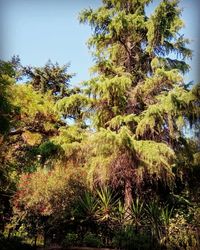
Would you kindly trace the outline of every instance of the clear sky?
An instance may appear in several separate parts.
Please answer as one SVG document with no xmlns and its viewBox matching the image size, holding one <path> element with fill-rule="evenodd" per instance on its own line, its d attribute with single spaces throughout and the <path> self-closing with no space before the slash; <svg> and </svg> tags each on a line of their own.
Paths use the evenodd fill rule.
<svg viewBox="0 0 200 250">
<path fill-rule="evenodd" d="M 92 58 L 87 48 L 86 41 L 91 36 L 91 31 L 89 26 L 78 23 L 78 15 L 81 10 L 90 7 L 95 8 L 101 5 L 101 0 L 0 0 L 0 33 L 1 37 L 0 58 L 6 60 L 10 59 L 14 55 L 19 55 L 23 65 L 43 66 L 50 58 L 53 62 L 57 62 L 61 65 L 70 62 L 71 64 L 69 71 L 77 74 L 71 81 L 75 85 L 81 81 L 89 79 L 89 68 L 93 65 Z M 199 46 L 200 42 L 199 18 L 198 0 L 182 0 L 179 5 L 184 8 L 182 17 L 186 26 L 183 31 L 186 37 L 193 39 L 190 46 L 193 51 L 193 59 L 190 63 L 192 67 L 191 71 L 186 77 L 186 81 L 194 80 L 196 83 L 199 79 L 200 61 Z M 159 1 L 157 0 L 150 6 L 148 12 L 152 11 L 154 7 Z"/>
</svg>

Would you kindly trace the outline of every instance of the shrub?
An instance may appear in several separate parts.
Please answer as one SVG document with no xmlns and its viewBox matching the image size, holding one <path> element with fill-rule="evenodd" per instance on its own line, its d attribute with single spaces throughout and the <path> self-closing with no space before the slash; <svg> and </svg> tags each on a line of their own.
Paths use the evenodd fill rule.
<svg viewBox="0 0 200 250">
<path fill-rule="evenodd" d="M 9 239 L 6 238 L 2 236 L 0 238 L 0 249 L 3 250 L 32 250 L 36 249 L 32 246 L 28 244 L 22 243 L 22 242 L 21 238 L 17 237 L 13 237 Z"/>
<path fill-rule="evenodd" d="M 118 248 L 127 250 L 131 249 L 130 250 L 134 249 L 137 250 L 144 250 L 151 249 L 151 236 L 143 233 L 137 233 L 135 232 L 133 227 L 127 227 L 123 229 L 122 229 L 116 233 L 113 239 L 113 246 L 116 248 Z"/>
<path fill-rule="evenodd" d="M 39 169 L 35 172 L 30 174 L 22 174 L 18 185 L 18 189 L 13 200 L 14 207 L 16 211 L 22 212 L 26 211 L 26 213 L 47 216 L 54 214 L 60 215 L 65 209 L 68 210 L 71 204 L 81 192 L 80 192 L 84 187 L 83 179 L 81 175 L 83 171 L 79 171 L 69 167 L 65 168 L 57 166 L 53 170 L 47 171 L 44 169 Z"/>
<path fill-rule="evenodd" d="M 97 236 L 94 234 L 90 233 L 86 233 L 84 236 L 83 240 L 83 244 L 88 247 L 101 247 L 103 245 L 101 239 Z"/>
<path fill-rule="evenodd" d="M 176 218 L 172 219 L 169 228 L 169 233 L 168 238 L 166 244 L 168 249 L 184 249 L 188 250 L 193 249 L 200 249 L 199 238 L 196 228 L 192 225 L 188 223 L 185 219 L 183 215 L 177 215 Z"/>
<path fill-rule="evenodd" d="M 74 233 L 68 233 L 62 243 L 63 246 L 66 247 L 74 246 L 78 245 L 78 234 Z"/>
</svg>

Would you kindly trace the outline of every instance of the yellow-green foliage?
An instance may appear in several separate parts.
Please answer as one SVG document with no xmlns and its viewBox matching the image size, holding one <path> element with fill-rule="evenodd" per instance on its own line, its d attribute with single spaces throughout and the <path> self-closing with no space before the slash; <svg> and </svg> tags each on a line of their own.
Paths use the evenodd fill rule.
<svg viewBox="0 0 200 250">
<path fill-rule="evenodd" d="M 131 123 L 137 123 L 139 121 L 137 116 L 133 114 L 131 114 L 126 116 L 122 116 L 120 115 L 116 116 L 108 122 L 107 123 L 111 129 L 117 130 L 122 126 L 126 124 L 127 126 Z"/>
<path fill-rule="evenodd" d="M 165 40 L 169 40 L 173 38 L 176 38 L 177 33 L 183 26 L 183 22 L 180 18 L 180 12 L 181 12 L 177 5 L 178 1 L 176 0 L 172 0 L 174 1 L 162 1 L 158 6 L 153 14 L 152 14 L 147 22 L 148 34 L 147 32 L 148 44 L 147 51 L 152 53 L 156 46 L 160 46 L 164 44 Z"/>
<path fill-rule="evenodd" d="M 88 161 L 90 168 L 88 176 L 89 181 L 94 184 L 97 182 L 105 182 L 115 177 L 115 170 L 111 168 L 112 162 L 123 154 L 124 150 L 135 158 L 135 165 L 128 167 L 136 169 L 135 179 L 142 179 L 144 175 L 148 173 L 151 176 L 158 179 L 161 178 L 167 182 L 171 181 L 173 177 L 172 168 L 172 163 L 175 156 L 174 151 L 166 144 L 148 140 L 136 140 L 134 136 L 128 128 L 124 126 L 118 132 L 114 132 L 106 129 L 102 129 L 97 133 L 95 133 L 91 139 L 92 148 L 90 157 Z M 122 174 L 121 179 L 125 178 Z M 125 166 L 121 165 L 121 169 Z"/>
<path fill-rule="evenodd" d="M 15 83 L 15 81 L 12 77 L 13 73 L 14 73 L 12 67 L 10 63 L 4 62 L 0 60 L 0 145 L 3 138 L 3 134 L 9 130 L 12 115 L 15 113 L 15 108 L 12 104 L 13 99 L 14 95 L 12 91 L 12 87 Z"/>
<path fill-rule="evenodd" d="M 56 109 L 61 112 L 64 116 L 68 116 L 79 115 L 81 114 L 83 108 L 84 108 L 88 105 L 90 101 L 86 96 L 79 94 L 74 94 L 68 97 L 65 97 L 60 100 L 56 103 Z"/>
<path fill-rule="evenodd" d="M 97 109 L 95 113 L 91 111 L 91 115 L 94 126 L 99 127 L 104 127 L 106 122 L 109 121 L 112 116 L 119 114 L 123 111 L 127 102 L 127 94 L 132 82 L 130 76 L 126 75 L 121 76 L 109 77 L 102 76 L 97 79 L 93 79 L 88 83 L 88 87 L 86 93 L 91 96 L 92 106 L 93 108 Z"/>
<path fill-rule="evenodd" d="M 37 133 L 33 133 L 29 131 L 26 131 L 22 133 L 22 137 L 24 141 L 28 144 L 32 146 L 37 145 L 39 145 L 41 142 L 42 138 L 41 134 Z"/>
<path fill-rule="evenodd" d="M 151 130 L 149 131 L 153 134 L 155 130 L 156 127 L 158 131 L 156 132 L 160 132 L 162 128 L 161 126 L 163 122 L 162 110 L 160 108 L 157 104 L 153 104 L 155 105 L 150 105 L 147 110 L 144 111 L 140 117 L 141 119 L 136 129 L 136 135 L 143 135 L 146 131 Z"/>
<path fill-rule="evenodd" d="M 172 169 L 172 164 L 174 157 L 175 159 L 175 154 L 173 150 L 167 145 L 164 143 L 158 143 L 154 141 L 150 141 L 146 140 L 140 141 L 135 140 L 134 143 L 135 149 L 138 154 L 141 161 L 141 167 L 142 165 L 144 170 L 144 174 L 146 170 L 151 175 L 155 174 L 157 179 L 162 178 L 166 181 L 170 180 L 173 176 Z"/>
<path fill-rule="evenodd" d="M 149 105 L 146 110 L 143 111 L 140 116 L 141 119 L 137 126 L 136 133 L 138 135 L 143 135 L 146 131 L 150 130 L 151 133 L 156 132 L 158 133 L 162 131 L 164 125 L 168 122 L 169 129 L 172 129 L 172 125 L 169 123 L 173 123 L 172 118 L 176 120 L 177 119 L 178 124 L 180 127 L 180 119 L 182 119 L 182 126 L 183 124 L 183 118 L 180 118 L 185 114 L 191 114 L 196 113 L 199 108 L 195 104 L 196 96 L 191 92 L 184 90 L 184 88 L 176 86 L 172 90 L 165 94 L 160 94 L 157 98 L 157 104 Z M 186 109 L 190 109 L 186 113 Z"/>
<path fill-rule="evenodd" d="M 14 105 L 19 106 L 20 108 L 20 112 L 22 120 L 23 121 L 32 121 L 38 116 L 36 115 L 40 115 L 44 117 L 48 120 L 58 119 L 58 116 L 54 110 L 54 101 L 52 95 L 49 93 L 45 94 L 35 91 L 31 85 L 19 84 L 21 85 L 15 85 L 13 88 L 13 92 L 15 92 L 15 96 Z"/>
<path fill-rule="evenodd" d="M 180 17 L 181 13 L 177 0 L 167 1 L 161 1 L 151 16 L 147 17 L 145 13 L 145 8 L 151 1 L 146 0 L 140 1 L 104 0 L 102 8 L 85 10 L 81 13 L 80 21 L 89 24 L 93 29 L 93 34 L 89 41 L 89 45 L 96 49 L 93 53 L 96 63 L 92 70 L 98 74 L 84 85 L 84 93 L 90 97 L 92 104 L 91 117 L 96 130 L 88 140 L 91 146 L 91 150 L 86 164 L 89 168 L 89 179 L 94 179 L 98 182 L 103 180 L 107 181 L 115 178 L 115 173 L 120 171 L 119 166 L 123 170 L 118 178 L 126 178 L 128 172 L 131 179 L 136 182 L 146 174 L 165 181 L 173 178 L 172 168 L 175 157 L 172 140 L 178 144 L 186 119 L 198 113 L 199 106 L 196 102 L 198 98 L 198 90 L 192 92 L 185 87 L 182 74 L 190 68 L 184 60 L 191 57 L 191 51 L 186 47 L 189 41 L 178 33 L 183 26 L 183 22 Z M 171 58 L 171 53 L 177 54 L 177 59 Z"/>
<path fill-rule="evenodd" d="M 137 34 L 133 32 L 139 30 L 137 29 L 141 29 L 145 28 L 145 20 L 144 15 L 141 15 L 137 12 L 133 14 L 127 14 L 124 9 L 124 11 L 119 11 L 118 15 L 115 15 L 112 19 L 108 27 L 109 30 L 113 36 L 118 35 L 118 36 L 123 35 L 123 33 L 128 31 L 132 31 L 132 35 L 133 37 Z"/>
<path fill-rule="evenodd" d="M 78 126 L 76 125 L 72 125 L 66 128 L 64 127 L 60 128 L 59 133 L 60 134 L 52 139 L 52 140 L 55 144 L 60 146 L 62 148 L 67 159 L 72 159 L 78 163 L 82 159 L 84 152 L 84 146 L 85 148 L 84 139 L 85 139 L 87 135 L 86 131 L 85 131 Z"/>
<path fill-rule="evenodd" d="M 183 215 L 176 214 L 176 218 L 171 219 L 170 222 L 168 232 L 168 236 L 167 234 L 168 239 L 166 243 L 168 249 L 172 249 L 176 248 L 189 250 L 192 249 L 199 249 L 200 245 L 198 237 L 198 230 L 192 225 L 187 222 Z"/>
<path fill-rule="evenodd" d="M 156 96 L 162 93 L 162 94 L 169 91 L 175 87 L 180 85 L 183 83 L 183 79 L 178 70 L 176 69 L 168 70 L 168 71 L 163 68 L 157 68 L 152 76 L 145 79 L 144 82 L 139 83 L 132 91 L 131 94 L 131 98 L 133 99 L 137 98 L 139 101 L 139 98 L 147 105 L 151 104 L 156 102 Z"/>
<path fill-rule="evenodd" d="M 100 97 L 104 100 L 104 99 L 109 101 L 108 102 L 112 101 L 112 97 L 115 101 L 116 99 L 120 100 L 120 98 L 123 99 L 128 89 L 131 85 L 131 81 L 130 77 L 124 76 L 117 76 L 110 78 L 106 78 L 102 76 L 102 77 L 99 78 L 98 83 L 97 81 L 93 87 L 92 85 L 91 93 L 96 95 Z"/>
</svg>

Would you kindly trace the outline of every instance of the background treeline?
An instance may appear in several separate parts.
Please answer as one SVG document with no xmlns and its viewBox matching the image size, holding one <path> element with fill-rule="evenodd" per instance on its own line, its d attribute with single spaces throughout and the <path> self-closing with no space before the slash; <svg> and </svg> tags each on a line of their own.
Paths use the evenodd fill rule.
<svg viewBox="0 0 200 250">
<path fill-rule="evenodd" d="M 190 70 L 186 62 L 193 55 L 186 45 L 190 42 L 180 33 L 183 23 L 177 1 L 162 0 L 149 18 L 145 13 L 146 7 L 150 1 L 123 0 L 103 0 L 102 6 L 96 10 L 84 10 L 80 15 L 80 22 L 89 24 L 92 28 L 93 34 L 88 43 L 92 50 L 95 64 L 92 70 L 93 78 L 77 87 L 71 84 L 74 75 L 68 72 L 69 65 L 60 66 L 49 61 L 44 67 L 22 66 L 18 57 L 13 57 L 11 61 L 0 61 L 0 220 L 0 249 L 28 249 L 31 245 L 59 243 L 66 247 L 74 246 L 113 247 L 124 249 L 200 249 L 200 145 L 199 136 L 200 92 L 199 85 L 185 83 L 183 75 Z"/>
</svg>

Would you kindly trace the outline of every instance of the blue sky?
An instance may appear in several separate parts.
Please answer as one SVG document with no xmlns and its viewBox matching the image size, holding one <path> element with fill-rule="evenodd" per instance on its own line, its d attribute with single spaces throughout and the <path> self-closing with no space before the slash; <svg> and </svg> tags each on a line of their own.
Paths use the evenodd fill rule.
<svg viewBox="0 0 200 250">
<path fill-rule="evenodd" d="M 12 0 L 0 0 L 1 36 L 1 48 L 0 55 L 1 59 L 8 60 L 14 55 L 19 55 L 23 65 L 43 66 L 49 59 L 60 64 L 71 63 L 69 71 L 78 74 L 72 79 L 72 83 L 76 85 L 81 81 L 89 79 L 89 68 L 93 65 L 92 58 L 86 44 L 87 39 L 91 36 L 91 29 L 86 25 L 80 25 L 78 21 L 78 14 L 82 9 L 90 7 L 94 8 L 100 6 L 101 0 Z M 186 37 L 193 39 L 190 46 L 193 51 L 193 59 L 190 63 L 192 68 L 191 72 L 185 77 L 186 81 L 194 80 L 196 83 L 199 79 L 200 59 L 199 49 L 198 45 L 200 42 L 198 26 L 199 22 L 198 11 L 198 0 L 182 0 L 179 5 L 184 8 L 182 17 L 186 26 L 183 31 Z M 148 11 L 151 12 L 154 7 L 159 1 L 155 0 Z"/>
</svg>

